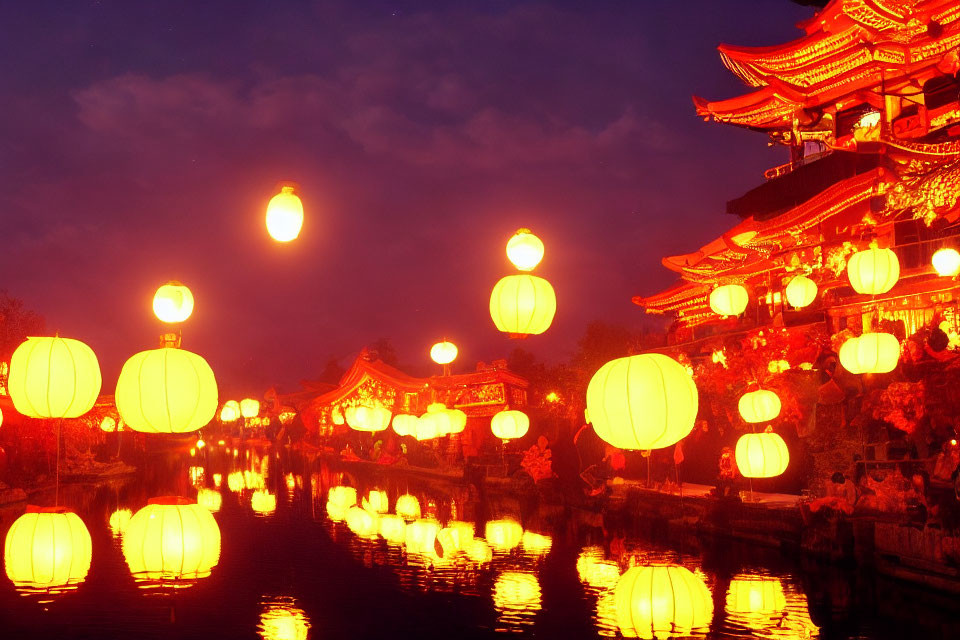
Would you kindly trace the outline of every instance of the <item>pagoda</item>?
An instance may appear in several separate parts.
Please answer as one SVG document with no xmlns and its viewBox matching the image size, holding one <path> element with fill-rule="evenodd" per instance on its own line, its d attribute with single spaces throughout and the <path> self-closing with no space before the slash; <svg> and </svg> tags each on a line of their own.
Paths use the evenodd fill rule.
<svg viewBox="0 0 960 640">
<path fill-rule="evenodd" d="M 960 291 L 956 278 L 939 277 L 931 265 L 931 255 L 941 247 L 960 245 L 960 76 L 960 3 L 955 0 L 831 0 L 812 17 L 798 25 L 803 35 L 790 43 L 766 47 L 719 46 L 721 59 L 750 89 L 740 96 L 714 101 L 694 96 L 695 111 L 703 118 L 765 133 L 771 144 L 786 148 L 788 161 L 766 171 L 764 183 L 726 204 L 726 211 L 738 220 L 730 230 L 692 253 L 665 257 L 662 264 L 679 275 L 679 281 L 665 291 L 633 299 L 649 313 L 675 315 L 671 343 L 687 344 L 712 335 L 761 327 L 826 323 L 831 334 L 869 318 L 902 321 L 908 336 L 936 316 L 954 318 Z M 894 250 L 900 260 L 901 280 L 884 298 L 861 296 L 851 289 L 845 271 L 848 257 L 872 243 Z M 740 284 L 750 293 L 746 311 L 738 317 L 722 317 L 710 309 L 709 294 L 717 285 Z M 784 294 L 785 285 L 798 274 L 808 276 L 819 287 L 815 303 L 801 310 L 790 307 Z"/>
</svg>

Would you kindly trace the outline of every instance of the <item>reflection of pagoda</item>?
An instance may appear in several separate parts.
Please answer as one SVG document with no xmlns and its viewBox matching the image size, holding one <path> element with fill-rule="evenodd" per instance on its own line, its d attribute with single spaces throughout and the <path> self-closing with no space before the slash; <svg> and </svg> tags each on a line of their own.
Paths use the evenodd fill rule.
<svg viewBox="0 0 960 640">
<path fill-rule="evenodd" d="M 680 344 L 724 330 L 770 324 L 794 325 L 827 320 L 833 333 L 866 313 L 865 302 L 879 303 L 885 319 L 903 320 L 907 334 L 931 320 L 935 312 L 952 314 L 960 289 L 955 279 L 938 278 L 929 264 L 931 254 L 960 235 L 960 79 L 960 4 L 955 0 L 833 0 L 800 26 L 805 35 L 785 45 L 754 48 L 720 45 L 723 63 L 753 89 L 744 95 L 715 102 L 693 98 L 699 116 L 767 133 L 772 143 L 789 148 L 789 162 L 766 171 L 766 182 L 726 205 L 741 221 L 722 236 L 691 253 L 663 258 L 663 264 L 682 279 L 668 290 L 633 300 L 648 312 L 677 314 L 671 339 Z M 857 295 L 849 287 L 844 270 L 847 257 L 873 240 L 896 251 L 903 271 L 899 284 L 884 298 L 895 305 Z M 741 319 L 722 320 L 709 309 L 708 295 L 714 285 L 744 284 L 752 296 Z M 802 312 L 789 308 L 782 294 L 786 282 L 798 274 L 809 274 L 821 290 L 815 304 Z"/>
</svg>

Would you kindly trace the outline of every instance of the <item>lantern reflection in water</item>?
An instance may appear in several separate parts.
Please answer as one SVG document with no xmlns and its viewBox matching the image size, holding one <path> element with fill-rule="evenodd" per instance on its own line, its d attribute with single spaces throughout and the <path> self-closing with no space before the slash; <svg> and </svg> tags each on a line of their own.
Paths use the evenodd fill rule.
<svg viewBox="0 0 960 640">
<path fill-rule="evenodd" d="M 725 604 L 727 615 L 726 622 L 731 625 L 744 628 L 751 632 L 764 637 L 787 639 L 804 639 L 818 636 L 819 629 L 811 620 L 805 596 L 784 584 L 781 578 L 767 575 L 739 574 L 731 580 L 727 594 Z"/>
<path fill-rule="evenodd" d="M 513 520 L 506 519 L 487 522 L 485 529 L 485 536 L 488 542 L 494 549 L 502 551 L 508 551 L 516 547 L 520 544 L 523 534 L 523 530 L 520 524 Z"/>
<path fill-rule="evenodd" d="M 85 580 L 90 568 L 92 555 L 92 543 L 90 535 L 84 523 L 76 514 L 61 507 L 43 508 L 30 505 L 24 514 L 14 521 L 7 533 L 4 546 L 4 563 L 7 576 L 18 590 L 24 593 L 57 594 L 72 590 Z"/>
<path fill-rule="evenodd" d="M 251 497 L 251 507 L 256 514 L 265 515 L 273 514 L 276 510 L 277 504 L 276 495 L 272 494 L 268 491 L 264 490 L 256 490 Z"/>
<path fill-rule="evenodd" d="M 605 560 L 604 552 L 602 547 L 586 547 L 578 556 L 576 567 L 580 580 L 595 589 L 613 589 L 617 584 L 620 578 L 620 570 L 618 564 L 611 560 Z"/>
<path fill-rule="evenodd" d="M 266 600 L 262 603 L 263 611 L 260 616 L 259 633 L 263 640 L 307 640 L 311 626 L 310 622 L 304 611 L 296 606 L 295 599 L 283 597 Z"/>
<path fill-rule="evenodd" d="M 523 553 L 538 556 L 548 554 L 552 546 L 552 538 L 547 536 L 530 531 L 524 531 L 522 535 L 520 543 Z"/>
<path fill-rule="evenodd" d="M 507 571 L 500 574 L 495 581 L 493 589 L 493 605 L 500 615 L 500 624 L 509 627 L 532 625 L 536 614 L 541 608 L 541 589 L 536 575 L 518 571 Z"/>
<path fill-rule="evenodd" d="M 336 521 L 344 521 L 347 509 L 356 505 L 357 499 L 356 489 L 353 487 L 340 486 L 330 487 L 328 494 L 328 498 L 326 506 L 327 513 L 331 520 Z"/>
<path fill-rule="evenodd" d="M 133 514 L 131 510 L 127 509 L 118 509 L 112 513 L 109 519 L 109 525 L 112 535 L 116 537 L 121 536 L 128 526 Z"/>
<path fill-rule="evenodd" d="M 396 514 L 409 521 L 418 519 L 421 515 L 421 511 L 419 502 L 417 498 L 410 494 L 404 494 L 397 498 L 395 508 Z"/>
<path fill-rule="evenodd" d="M 221 508 L 222 504 L 222 497 L 219 491 L 205 488 L 201 488 L 198 492 L 197 501 L 198 504 L 203 507 L 214 513 L 218 512 Z"/>
<path fill-rule="evenodd" d="M 650 639 L 671 634 L 684 635 L 707 630 L 712 620 L 713 609 L 712 596 L 708 588 L 700 578 L 684 567 L 677 565 L 651 565 L 630 568 L 620 579 L 615 590 L 617 622 L 623 636 Z"/>
</svg>

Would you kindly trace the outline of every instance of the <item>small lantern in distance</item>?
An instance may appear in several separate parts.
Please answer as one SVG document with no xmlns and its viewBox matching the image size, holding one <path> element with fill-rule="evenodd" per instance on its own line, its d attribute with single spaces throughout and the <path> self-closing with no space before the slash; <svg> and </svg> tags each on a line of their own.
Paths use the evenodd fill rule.
<svg viewBox="0 0 960 640">
<path fill-rule="evenodd" d="M 543 242 L 527 228 L 520 228 L 509 240 L 506 247 L 506 252 L 509 260 L 519 271 L 532 271 L 541 261 L 544 255 L 545 249 Z"/>
<path fill-rule="evenodd" d="M 430 351 L 431 359 L 436 363 L 444 366 L 448 365 L 454 361 L 458 354 L 458 348 L 451 342 L 445 340 L 433 345 Z"/>
<path fill-rule="evenodd" d="M 171 281 L 158 288 L 153 299 L 153 311 L 157 318 L 165 323 L 173 324 L 183 322 L 189 318 L 194 308 L 194 298 L 190 289 L 178 281 Z"/>
<path fill-rule="evenodd" d="M 302 227 L 304 216 L 302 203 L 300 199 L 295 193 L 295 187 L 291 185 L 282 185 L 279 194 L 275 195 L 269 202 L 266 213 L 266 225 L 269 235 L 278 242 L 288 242 L 297 238 Z"/>
</svg>

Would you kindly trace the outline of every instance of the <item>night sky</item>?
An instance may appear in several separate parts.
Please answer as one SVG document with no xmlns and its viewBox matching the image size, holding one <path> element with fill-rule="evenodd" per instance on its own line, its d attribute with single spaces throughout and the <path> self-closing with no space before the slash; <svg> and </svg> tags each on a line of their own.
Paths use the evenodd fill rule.
<svg viewBox="0 0 960 640">
<path fill-rule="evenodd" d="M 155 347 L 160 328 L 149 307 L 156 287 L 172 278 L 190 285 L 198 304 L 184 328 L 184 347 L 206 356 L 226 393 L 260 393 L 272 382 L 292 391 L 299 379 L 316 377 L 332 354 L 346 367 L 361 347 L 381 337 L 391 338 L 408 370 L 430 374 L 428 348 L 444 334 L 460 346 L 459 371 L 523 346 L 549 362 L 568 358 L 587 323 L 595 318 L 638 327 L 647 320 L 630 296 L 656 292 L 675 280 L 659 259 L 695 250 L 734 224 L 723 204 L 761 182 L 763 170 L 786 160 L 784 151 L 767 149 L 764 135 L 698 120 L 690 100 L 691 93 L 718 100 L 747 90 L 721 63 L 714 47 L 721 41 L 747 45 L 779 44 L 800 36 L 794 24 L 814 11 L 782 0 L 647 0 L 575 2 L 405 2 L 173 1 L 0 2 L 0 287 L 46 317 L 48 329 L 89 343 L 100 357 L 105 393 L 111 393 L 124 359 L 138 350 Z M 546 242 L 546 258 L 537 271 L 557 289 L 558 313 L 549 333 L 516 344 L 495 330 L 488 312 L 489 292 L 498 278 L 512 271 L 503 251 L 506 240 L 520 226 L 530 227 Z M 269 239 L 264 226 L 265 205 L 282 180 L 298 181 L 307 217 L 299 240 L 282 246 Z"/>
</svg>

